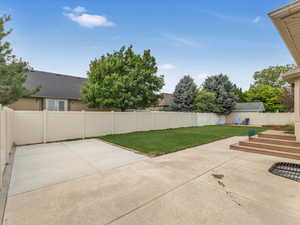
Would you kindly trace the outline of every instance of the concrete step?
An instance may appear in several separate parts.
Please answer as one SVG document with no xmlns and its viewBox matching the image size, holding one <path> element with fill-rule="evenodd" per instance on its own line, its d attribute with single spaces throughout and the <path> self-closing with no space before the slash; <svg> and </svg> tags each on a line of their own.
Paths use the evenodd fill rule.
<svg viewBox="0 0 300 225">
<path fill-rule="evenodd" d="M 270 138 L 254 137 L 250 137 L 250 142 L 255 142 L 271 144 L 280 145 L 296 147 L 299 147 L 300 149 L 300 142 L 293 141 L 289 140 L 278 139 Z"/>
<path fill-rule="evenodd" d="M 275 151 L 295 153 L 300 154 L 300 147 L 294 147 L 282 145 L 278 145 L 272 144 L 263 143 L 248 141 L 240 141 L 239 144 L 241 146 L 246 146 L 250 147 L 266 149 Z"/>
<path fill-rule="evenodd" d="M 230 145 L 230 149 L 234 150 L 247 152 L 261 154 L 273 156 L 285 158 L 300 160 L 300 154 L 292 153 L 283 152 L 270 150 L 266 149 L 250 147 L 246 146 L 242 146 L 238 144 L 232 144 L 234 145 Z"/>
<path fill-rule="evenodd" d="M 278 134 L 266 133 L 262 132 L 264 133 L 260 133 L 259 132 L 258 137 L 265 138 L 269 138 L 276 139 L 285 140 L 296 141 L 296 137 L 294 135 L 284 134 Z"/>
</svg>

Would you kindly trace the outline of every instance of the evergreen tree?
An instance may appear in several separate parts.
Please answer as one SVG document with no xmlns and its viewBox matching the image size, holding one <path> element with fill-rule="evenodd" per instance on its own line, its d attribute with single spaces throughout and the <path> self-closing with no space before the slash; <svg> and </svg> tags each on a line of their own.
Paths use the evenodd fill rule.
<svg viewBox="0 0 300 225">
<path fill-rule="evenodd" d="M 194 82 L 193 77 L 192 79 L 189 75 L 185 75 L 179 82 L 176 86 L 175 91 L 173 95 L 174 96 L 173 101 L 170 106 L 171 111 L 176 111 L 189 112 L 193 110 L 194 108 L 194 101 L 196 96 L 197 88 L 196 84 Z"/>
<path fill-rule="evenodd" d="M 238 88 L 236 87 L 234 92 L 237 97 L 237 100 L 240 104 L 241 103 L 247 102 L 247 92 L 245 92 L 241 89 L 243 88 Z"/>
<path fill-rule="evenodd" d="M 0 104 L 5 105 L 11 104 L 15 102 L 20 98 L 27 97 L 37 92 L 38 89 L 33 90 L 29 90 L 25 88 L 24 84 L 26 80 L 26 74 L 29 70 L 29 67 L 27 63 L 18 58 L 12 54 L 12 50 L 9 42 L 5 41 L 4 42 L 4 38 L 8 36 L 12 31 L 12 30 L 5 31 L 4 24 L 12 19 L 8 16 L 0 17 Z"/>
<path fill-rule="evenodd" d="M 229 79 L 227 75 L 219 74 L 221 75 L 218 75 L 207 77 L 203 84 L 203 90 L 204 90 L 215 93 L 216 97 L 216 104 L 217 104 L 221 114 L 228 114 L 232 111 L 235 106 L 236 102 L 238 98 L 235 94 L 236 87 Z"/>
</svg>

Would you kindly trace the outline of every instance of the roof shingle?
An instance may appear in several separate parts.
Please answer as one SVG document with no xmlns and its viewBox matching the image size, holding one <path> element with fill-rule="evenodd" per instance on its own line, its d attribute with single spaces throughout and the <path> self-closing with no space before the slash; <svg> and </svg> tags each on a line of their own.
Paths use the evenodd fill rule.
<svg viewBox="0 0 300 225">
<path fill-rule="evenodd" d="M 69 99 L 81 99 L 80 89 L 83 87 L 83 83 L 88 79 L 79 77 L 65 75 L 34 70 L 27 73 L 27 78 L 25 83 L 25 87 L 30 90 L 32 90 L 38 87 L 41 87 L 40 91 L 32 96 L 34 97 L 58 98 Z"/>
<path fill-rule="evenodd" d="M 263 102 L 248 102 L 246 103 L 237 103 L 233 111 L 234 112 L 263 112 L 265 111 Z"/>
</svg>

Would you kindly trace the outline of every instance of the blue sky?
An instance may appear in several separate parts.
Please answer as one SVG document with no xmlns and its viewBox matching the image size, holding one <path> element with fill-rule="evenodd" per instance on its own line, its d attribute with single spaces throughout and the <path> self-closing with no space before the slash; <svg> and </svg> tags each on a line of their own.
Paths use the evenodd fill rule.
<svg viewBox="0 0 300 225">
<path fill-rule="evenodd" d="M 15 30 L 9 37 L 16 55 L 29 62 L 35 69 L 85 77 L 91 59 L 97 58 L 106 53 L 118 49 L 123 45 L 133 44 L 136 51 L 141 53 L 143 49 L 151 49 L 152 53 L 156 58 L 159 66 L 159 74 L 164 74 L 166 83 L 163 92 L 173 92 L 175 85 L 182 76 L 188 74 L 194 78 L 199 86 L 207 76 L 222 73 L 227 74 L 233 82 L 244 89 L 248 88 L 252 80 L 253 73 L 271 65 L 280 65 L 294 62 L 277 31 L 266 14 L 292 1 L 285 0 L 226 0 L 210 1 L 188 0 L 153 0 L 149 1 L 131 0 L 112 0 L 108 1 L 90 0 L 35 0 L 1 0 L 0 5 L 0 13 L 10 14 L 14 20 L 7 25 Z"/>
</svg>

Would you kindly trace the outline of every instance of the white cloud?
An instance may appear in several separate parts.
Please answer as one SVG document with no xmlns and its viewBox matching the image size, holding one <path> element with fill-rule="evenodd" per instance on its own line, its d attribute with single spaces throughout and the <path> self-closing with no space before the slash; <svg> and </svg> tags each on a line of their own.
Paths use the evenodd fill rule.
<svg viewBox="0 0 300 225">
<path fill-rule="evenodd" d="M 114 26 L 115 24 L 107 19 L 105 16 L 98 15 L 85 13 L 83 13 L 88 11 L 83 7 L 79 6 L 78 6 L 74 8 L 73 9 L 67 6 L 66 5 L 63 9 L 66 11 L 72 11 L 68 13 L 65 13 L 63 14 L 71 20 L 77 23 L 81 26 L 90 28 L 97 27 L 107 27 Z"/>
<path fill-rule="evenodd" d="M 259 23 L 260 22 L 262 18 L 259 16 L 257 16 L 253 21 L 253 23 Z"/>
<path fill-rule="evenodd" d="M 62 8 L 67 11 L 71 11 L 72 10 L 69 6 L 66 6 Z"/>
<path fill-rule="evenodd" d="M 194 40 L 193 40 L 186 38 L 173 35 L 167 34 L 163 34 L 162 36 L 169 41 L 171 41 L 174 45 L 179 46 L 184 46 L 193 47 L 200 48 L 198 47 L 202 47 L 204 46 L 200 43 Z"/>
<path fill-rule="evenodd" d="M 87 11 L 84 7 L 78 6 L 74 8 L 73 11 L 75 13 L 82 13 Z"/>
<path fill-rule="evenodd" d="M 172 64 L 163 64 L 159 66 L 159 69 L 162 70 L 172 70 L 176 69 L 176 66 Z"/>
<path fill-rule="evenodd" d="M 78 6 L 74 8 L 68 7 L 70 6 L 66 6 L 62 8 L 66 11 L 72 11 L 74 13 L 80 13 L 87 12 L 87 11 L 84 7 Z"/>
<path fill-rule="evenodd" d="M 235 16 L 223 14 L 219 12 L 215 11 L 207 10 L 200 10 L 200 12 L 208 15 L 212 17 L 214 17 L 220 20 L 236 23 L 248 23 L 249 21 L 249 19 L 242 17 Z"/>
<path fill-rule="evenodd" d="M 223 14 L 219 12 L 215 11 L 207 10 L 200 10 L 200 12 L 208 15 L 212 17 L 214 17 L 220 20 L 235 23 L 259 23 L 262 19 L 262 17 L 260 16 L 258 16 L 253 19 L 247 17 L 235 16 Z"/>
<path fill-rule="evenodd" d="M 68 18 L 75 22 L 76 22 L 81 26 L 91 28 L 100 26 L 105 27 L 113 26 L 116 25 L 112 22 L 108 21 L 106 17 L 97 15 L 87 14 L 76 15 L 72 13 L 67 13 L 69 14 L 65 14 Z"/>
</svg>

